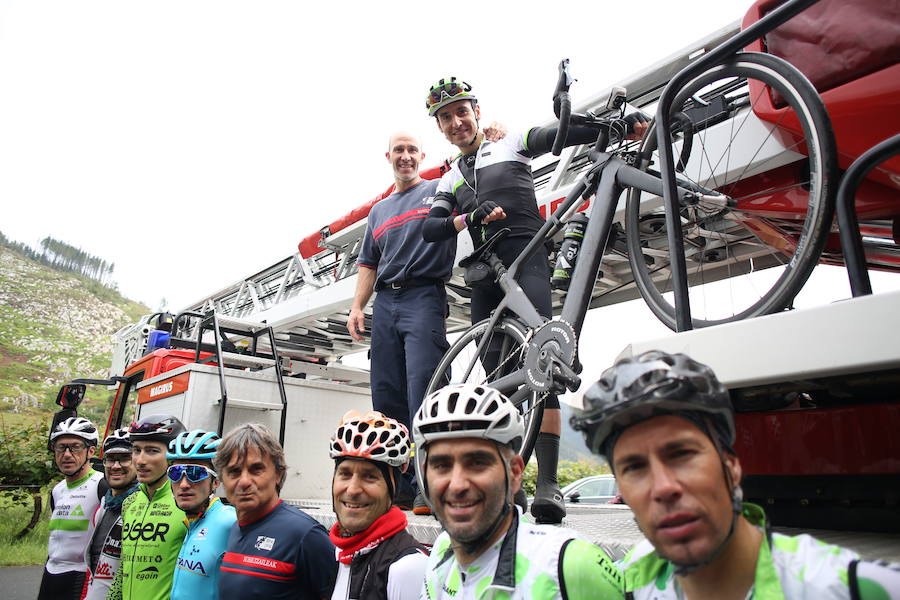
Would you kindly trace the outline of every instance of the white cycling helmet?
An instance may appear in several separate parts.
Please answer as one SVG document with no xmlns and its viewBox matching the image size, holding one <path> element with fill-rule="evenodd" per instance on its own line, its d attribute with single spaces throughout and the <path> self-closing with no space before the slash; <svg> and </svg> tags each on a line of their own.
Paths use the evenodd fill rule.
<svg viewBox="0 0 900 600">
<path fill-rule="evenodd" d="M 478 438 L 490 440 L 508 446 L 517 452 L 521 446 L 524 434 L 524 423 L 520 411 L 500 392 L 488 386 L 464 383 L 449 385 L 434 392 L 424 399 L 413 420 L 413 434 L 416 447 L 415 462 L 417 478 L 426 490 L 425 468 L 428 444 L 434 441 L 447 439 Z"/>
<path fill-rule="evenodd" d="M 59 437 L 68 435 L 78 437 L 86 441 L 89 446 L 97 446 L 99 441 L 99 435 L 95 426 L 87 419 L 80 417 L 70 417 L 58 423 L 50 435 L 51 443 L 56 441 Z"/>
</svg>

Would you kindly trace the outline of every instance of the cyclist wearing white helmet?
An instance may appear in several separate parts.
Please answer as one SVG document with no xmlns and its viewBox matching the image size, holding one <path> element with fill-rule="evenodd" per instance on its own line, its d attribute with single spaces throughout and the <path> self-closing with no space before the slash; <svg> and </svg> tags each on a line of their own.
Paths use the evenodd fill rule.
<svg viewBox="0 0 900 600">
<path fill-rule="evenodd" d="M 218 574 L 230 532 L 236 521 L 235 508 L 225 505 L 214 494 L 219 477 L 212 467 L 212 461 L 221 440 L 217 433 L 198 429 L 180 434 L 170 443 L 167 457 L 171 462 L 167 474 L 172 486 L 176 504 L 186 515 L 185 524 L 188 530 L 178 556 L 173 578 L 171 600 L 214 600 L 218 598 Z"/>
<path fill-rule="evenodd" d="M 121 563 L 108 595 L 109 600 L 169 600 L 176 560 L 187 530 L 184 522 L 185 514 L 175 503 L 171 486 L 166 474 L 168 466 L 166 456 L 169 443 L 185 430 L 184 425 L 173 415 L 150 415 L 132 423 L 129 429 L 129 437 L 132 443 L 133 458 L 139 483 L 139 490 L 124 501 L 122 511 L 123 526 Z"/>
<path fill-rule="evenodd" d="M 103 462 L 106 480 L 110 488 L 106 493 L 92 519 L 91 540 L 85 552 L 85 559 L 87 566 L 87 575 L 86 590 L 82 600 L 104 600 L 114 578 L 121 560 L 122 506 L 124 500 L 138 489 L 135 469 L 132 461 L 131 444 L 127 427 L 111 432 L 103 442 Z"/>
<path fill-rule="evenodd" d="M 407 428 L 401 423 L 374 410 L 363 414 L 354 410 L 345 414 L 330 443 L 329 454 L 335 462 L 332 490 L 333 507 L 337 520 L 328 534 L 337 551 L 338 571 L 332 600 L 378 599 L 383 600 L 415 600 L 419 595 L 427 561 L 427 554 L 423 546 L 406 531 L 407 519 L 404 513 L 392 503 L 396 488 L 408 463 L 411 447 Z"/>
<path fill-rule="evenodd" d="M 525 520 L 513 503 L 513 495 L 520 488 L 524 464 L 517 452 L 525 432 L 520 411 L 496 390 L 482 386 L 461 384 L 448 386 L 427 396 L 414 420 L 415 462 L 418 475 L 434 512 L 444 529 L 434 544 L 421 597 L 429 600 L 446 599 L 462 600 L 490 598 L 571 599 L 591 599 L 622 598 L 620 572 L 601 549 L 580 538 L 574 530 L 546 525 L 534 525 Z"/>
<path fill-rule="evenodd" d="M 818 541 L 809 535 L 785 536 L 769 531 L 762 508 L 742 501 L 740 461 L 732 448 L 736 435 L 730 395 L 710 368 L 684 355 L 652 351 L 616 362 L 584 395 L 584 409 L 571 420 L 574 427 L 583 431 L 589 448 L 605 457 L 615 473 L 619 489 L 647 540 L 637 545 L 623 560 L 627 594 L 636 599 L 717 598 L 802 598 L 807 599 L 900 598 L 900 572 L 874 563 L 862 562 L 854 552 Z"/>
<path fill-rule="evenodd" d="M 102 475 L 92 469 L 90 460 L 95 454 L 99 436 L 96 428 L 89 420 L 79 417 L 70 417 L 58 423 L 51 432 L 50 445 L 57 469 L 65 476 L 53 489 L 50 496 L 51 516 L 49 527 L 48 557 L 43 574 L 38 599 L 79 599 L 85 580 L 86 564 L 84 558 L 85 550 L 90 540 L 90 520 L 107 489 Z"/>
</svg>

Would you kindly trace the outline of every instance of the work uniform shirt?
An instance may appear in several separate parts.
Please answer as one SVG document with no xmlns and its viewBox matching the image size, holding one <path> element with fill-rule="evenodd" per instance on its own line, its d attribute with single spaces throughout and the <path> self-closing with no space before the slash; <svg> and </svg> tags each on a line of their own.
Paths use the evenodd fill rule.
<svg viewBox="0 0 900 600">
<path fill-rule="evenodd" d="M 270 600 L 291 599 L 316 600 L 330 596 L 334 586 L 336 571 L 335 550 L 324 527 L 303 511 L 280 501 L 270 512 L 251 522 L 238 522 L 238 526 L 231 529 L 219 576 L 219 598 L 240 600 L 257 598 Z"/>
<path fill-rule="evenodd" d="M 445 281 L 449 279 L 455 254 L 455 240 L 436 242 L 426 242 L 423 238 L 421 228 L 430 211 L 438 182 L 437 180 L 423 180 L 409 189 L 394 193 L 374 205 L 368 217 L 367 226 L 357 263 L 361 266 L 376 270 L 375 288 L 380 289 L 386 285 L 416 279 L 432 279 L 436 281 Z"/>
</svg>

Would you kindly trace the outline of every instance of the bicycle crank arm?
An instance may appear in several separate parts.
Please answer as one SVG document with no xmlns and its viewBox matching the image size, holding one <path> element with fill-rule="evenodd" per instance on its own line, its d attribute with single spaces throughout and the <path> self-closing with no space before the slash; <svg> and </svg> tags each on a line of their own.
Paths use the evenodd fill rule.
<svg viewBox="0 0 900 600">
<path fill-rule="evenodd" d="M 564 384 L 567 389 L 571 392 L 575 392 L 581 385 L 581 379 L 574 370 L 573 370 L 566 364 L 560 360 L 554 361 L 554 379 Z"/>
</svg>

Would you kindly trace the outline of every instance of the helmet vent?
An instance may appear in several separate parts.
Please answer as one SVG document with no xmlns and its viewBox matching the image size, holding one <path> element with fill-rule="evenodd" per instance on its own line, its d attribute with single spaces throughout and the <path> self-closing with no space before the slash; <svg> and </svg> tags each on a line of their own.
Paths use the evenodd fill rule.
<svg viewBox="0 0 900 600">
<path fill-rule="evenodd" d="M 456 407 L 459 397 L 459 393 L 454 393 L 449 396 L 448 401 L 448 410 L 451 414 L 456 412 Z"/>
<path fill-rule="evenodd" d="M 477 402 L 475 398 L 469 398 L 466 404 L 465 411 L 466 414 L 471 414 L 475 412 L 477 406 Z"/>
</svg>

